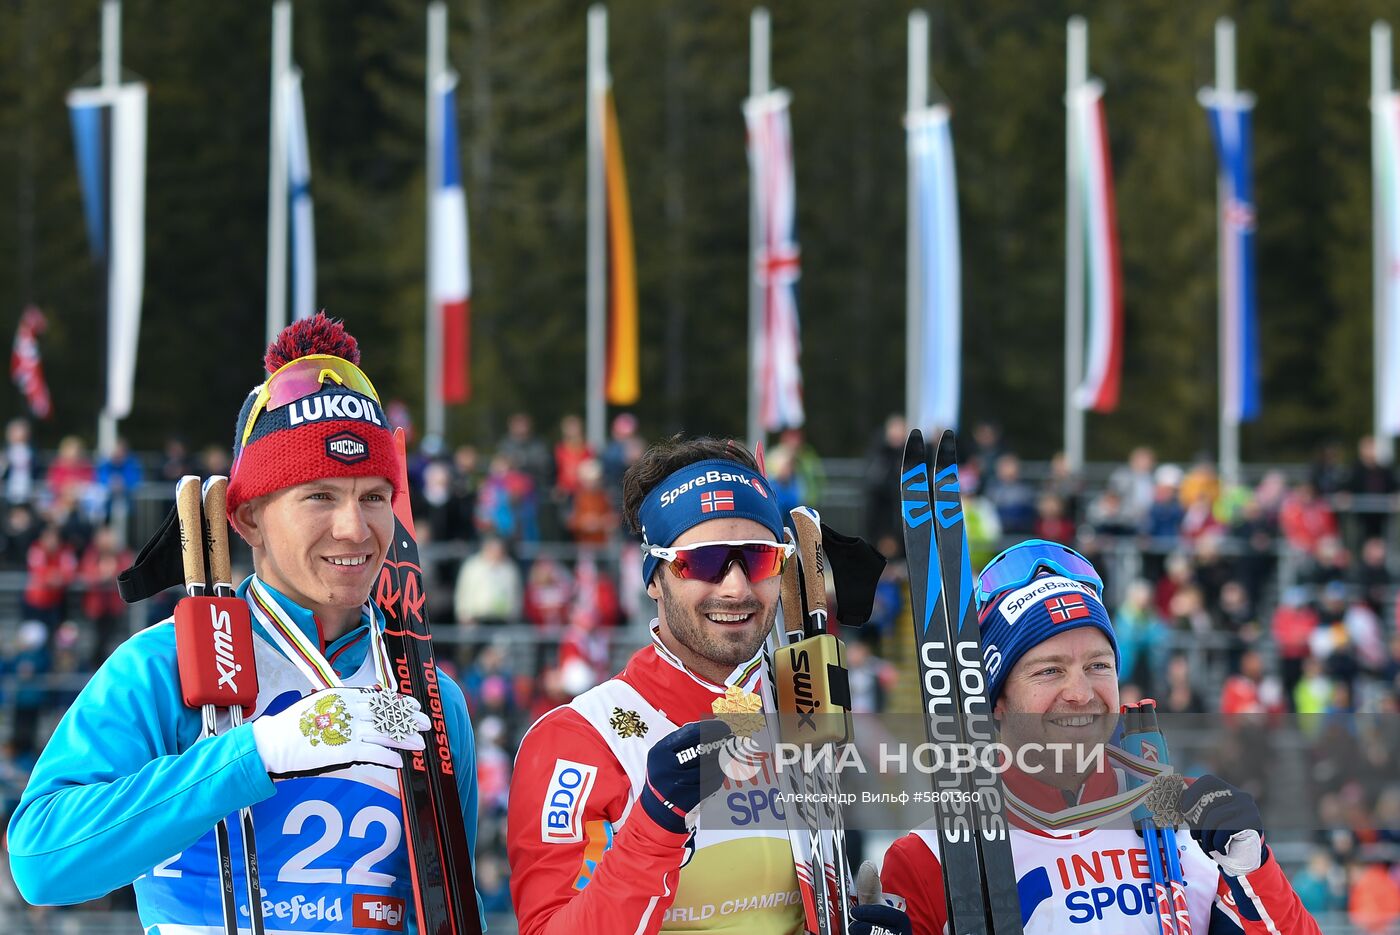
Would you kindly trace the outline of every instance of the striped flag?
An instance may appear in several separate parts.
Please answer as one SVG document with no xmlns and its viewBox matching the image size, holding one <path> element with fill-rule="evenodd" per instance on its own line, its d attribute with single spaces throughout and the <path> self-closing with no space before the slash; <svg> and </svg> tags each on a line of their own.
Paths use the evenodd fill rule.
<svg viewBox="0 0 1400 935">
<path fill-rule="evenodd" d="M 310 318 L 316 312 L 316 259 L 313 209 L 310 187 L 311 174 L 300 70 L 293 68 L 283 81 L 284 111 L 287 122 L 285 137 L 287 149 L 287 178 L 289 206 L 292 272 L 291 278 L 292 315 L 294 319 Z"/>
<path fill-rule="evenodd" d="M 1084 229 L 1082 233 L 1086 248 L 1088 291 L 1087 348 L 1083 378 L 1074 398 L 1079 408 L 1105 413 L 1117 408 L 1121 378 L 1123 330 L 1122 286 L 1115 201 L 1102 86 L 1098 81 L 1087 81 L 1068 97 L 1073 143 L 1079 150 L 1075 163 L 1083 169 L 1078 184 L 1083 206 Z"/>
<path fill-rule="evenodd" d="M 606 379 L 605 393 L 608 404 L 623 406 L 635 403 L 639 397 L 638 308 L 632 223 L 623 152 L 613 96 L 610 88 L 606 93 L 603 111 L 608 265 L 608 309 Z"/>
<path fill-rule="evenodd" d="M 914 169 L 916 201 L 917 313 L 922 324 L 917 403 L 913 425 L 925 428 L 957 428 L 960 402 L 961 312 L 961 265 L 956 177 L 948 107 L 940 105 L 909 114 L 906 120 L 908 157 Z"/>
<path fill-rule="evenodd" d="M 1238 423 L 1253 421 L 1260 412 L 1260 388 L 1255 275 L 1255 208 L 1252 187 L 1251 156 L 1251 115 L 1254 96 L 1245 94 L 1222 95 L 1208 88 L 1199 95 L 1207 111 L 1218 158 L 1222 194 L 1219 223 L 1222 257 L 1222 338 L 1222 411 L 1227 422 Z"/>
<path fill-rule="evenodd" d="M 46 318 L 37 307 L 28 306 L 22 314 L 15 335 L 10 367 L 12 379 L 25 398 L 32 414 L 38 419 L 46 419 L 51 411 L 51 401 L 42 366 L 38 337 L 46 328 Z"/>
<path fill-rule="evenodd" d="M 125 418 L 131 410 L 143 295 L 144 263 L 144 206 L 146 163 L 147 87 L 141 83 L 128 83 L 112 88 L 101 86 L 71 90 L 67 98 L 83 196 L 85 215 L 93 257 L 106 268 L 107 288 L 107 383 L 104 413 L 114 420 Z"/>
<path fill-rule="evenodd" d="M 1377 141 L 1377 182 L 1379 191 L 1381 236 L 1378 255 L 1373 259 L 1380 269 L 1381 332 L 1374 339 L 1381 343 L 1382 377 L 1380 384 L 1380 398 L 1375 402 L 1379 409 L 1380 425 L 1385 433 L 1392 435 L 1400 434 L 1400 93 L 1390 92 L 1372 101 L 1373 133 Z"/>
<path fill-rule="evenodd" d="M 779 89 L 744 101 L 752 191 L 763 235 L 754 260 L 754 276 L 763 289 L 762 326 L 754 357 L 759 361 L 760 427 L 771 432 L 804 424 L 800 363 L 800 330 L 795 287 L 800 274 L 800 253 L 795 238 L 795 180 L 789 114 L 789 92 Z"/>
<path fill-rule="evenodd" d="M 437 78 L 435 90 L 441 115 L 442 139 L 439 153 L 432 157 L 440 160 L 439 183 L 432 197 L 431 287 L 433 306 L 441 321 L 441 396 L 444 403 L 465 403 L 470 395 L 470 310 L 471 288 L 467 200 L 461 180 L 455 98 L 457 76 L 449 71 Z"/>
</svg>

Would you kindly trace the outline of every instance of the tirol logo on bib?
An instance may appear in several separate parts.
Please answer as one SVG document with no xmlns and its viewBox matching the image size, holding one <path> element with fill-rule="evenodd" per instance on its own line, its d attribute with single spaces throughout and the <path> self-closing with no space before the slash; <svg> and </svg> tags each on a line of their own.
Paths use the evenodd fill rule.
<svg viewBox="0 0 1400 935">
<path fill-rule="evenodd" d="M 368 445 L 363 439 L 351 432 L 340 432 L 325 439 L 325 447 L 327 456 L 344 464 L 354 464 L 368 459 L 369 455 Z"/>
<path fill-rule="evenodd" d="M 398 932 L 404 931 L 406 914 L 406 904 L 404 900 L 388 896 L 369 895 L 357 893 L 353 896 L 352 911 L 352 919 L 355 927 Z"/>
</svg>

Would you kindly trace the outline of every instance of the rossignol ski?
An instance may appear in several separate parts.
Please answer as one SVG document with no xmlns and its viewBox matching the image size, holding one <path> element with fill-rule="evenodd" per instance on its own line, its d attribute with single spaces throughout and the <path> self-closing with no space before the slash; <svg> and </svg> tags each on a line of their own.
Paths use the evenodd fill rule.
<svg viewBox="0 0 1400 935">
<path fill-rule="evenodd" d="M 420 935 L 482 935 L 471 860 L 439 686 L 425 606 L 421 569 L 408 496 L 404 430 L 394 430 L 399 462 L 399 493 L 394 497 L 395 532 L 372 597 L 387 618 L 383 637 L 400 692 L 413 695 L 433 722 L 424 752 L 412 754 L 398 776 L 408 833 L 408 849 Z"/>
<path fill-rule="evenodd" d="M 922 433 L 915 429 L 907 441 L 901 475 L 902 512 L 922 698 L 929 741 L 945 749 L 972 750 L 970 761 L 954 759 L 959 768 L 943 770 L 933 776 L 934 808 L 944 879 L 949 931 L 954 934 L 1019 935 L 1023 931 L 1001 781 L 981 759 L 982 751 L 994 738 L 982 667 L 981 647 L 957 471 L 955 435 L 943 432 L 931 477 Z"/>
</svg>

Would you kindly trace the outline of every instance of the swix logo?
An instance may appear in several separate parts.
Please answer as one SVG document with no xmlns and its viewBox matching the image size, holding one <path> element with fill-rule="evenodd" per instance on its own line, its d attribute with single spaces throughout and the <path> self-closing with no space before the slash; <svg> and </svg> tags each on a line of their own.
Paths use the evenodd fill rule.
<svg viewBox="0 0 1400 935">
<path fill-rule="evenodd" d="M 789 650 L 792 668 L 793 690 L 795 705 L 799 720 L 798 729 L 806 727 L 814 731 L 817 729 L 814 717 L 821 705 L 813 690 L 813 678 L 809 653 L 805 650 Z"/>
<path fill-rule="evenodd" d="M 353 464 L 369 459 L 368 445 L 363 439 L 351 432 L 343 432 L 329 437 L 325 441 L 325 447 L 327 456 L 343 464 Z"/>
<path fill-rule="evenodd" d="M 928 500 L 929 483 L 926 465 L 921 463 L 906 471 L 901 477 L 902 508 L 905 525 L 911 529 L 916 528 L 929 521 L 933 513 Z M 907 494 L 911 492 L 922 495 L 911 498 Z"/>
<path fill-rule="evenodd" d="M 230 613 L 211 605 L 210 613 L 215 664 L 218 671 L 218 688 L 226 687 L 232 692 L 236 694 L 239 690 L 234 678 L 242 669 L 235 659 Z"/>
<path fill-rule="evenodd" d="M 360 894 L 353 894 L 353 925 L 357 928 L 366 928 L 390 931 L 402 931 L 404 927 L 406 908 L 405 901 L 391 896 Z"/>
</svg>

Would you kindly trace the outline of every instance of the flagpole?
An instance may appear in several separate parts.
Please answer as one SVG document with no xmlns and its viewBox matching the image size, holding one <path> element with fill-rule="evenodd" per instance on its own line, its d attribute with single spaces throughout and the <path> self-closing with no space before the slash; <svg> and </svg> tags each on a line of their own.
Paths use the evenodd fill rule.
<svg viewBox="0 0 1400 935">
<path fill-rule="evenodd" d="M 605 95 L 609 80 L 607 64 L 608 13 L 604 6 L 595 3 L 588 11 L 587 146 L 587 299 L 586 438 L 595 451 L 600 451 L 605 441 L 606 402 L 604 397 L 606 373 L 606 221 L 603 137 Z"/>
<path fill-rule="evenodd" d="M 926 401 L 920 399 L 922 385 L 924 326 L 921 313 L 925 303 L 921 292 L 923 253 L 918 227 L 918 193 L 917 162 L 913 151 L 907 147 L 906 188 L 906 377 L 905 414 L 910 427 L 929 428 L 920 424 Z M 909 121 L 928 107 L 928 18 L 923 10 L 915 10 L 908 15 L 908 69 L 906 115 L 906 134 Z"/>
<path fill-rule="evenodd" d="M 425 78 L 426 174 L 425 209 L 425 331 L 424 354 L 425 396 L 425 442 L 429 439 L 442 440 L 446 428 L 442 388 L 443 349 L 441 312 L 434 294 L 435 271 L 434 266 L 437 192 L 442 183 L 443 134 L 441 109 L 436 86 L 446 67 L 446 8 L 442 0 L 435 0 L 428 6 L 427 27 L 427 64 Z"/>
<path fill-rule="evenodd" d="M 111 410 L 110 388 L 113 370 L 112 354 L 116 333 L 112 323 L 113 305 L 113 294 L 111 286 L 113 244 L 111 238 L 111 226 L 113 189 L 108 181 L 107 204 L 102 208 L 108 233 L 106 258 L 102 265 L 102 322 L 105 338 L 102 344 L 104 350 L 103 377 L 97 436 L 97 450 L 100 455 L 109 454 L 115 446 L 117 421 Z M 120 83 L 121 59 L 121 0 L 104 0 L 102 11 L 102 43 L 101 78 L 103 91 L 114 114 Z M 109 179 L 115 171 L 115 159 L 108 156 Z"/>
<path fill-rule="evenodd" d="M 1396 247 L 1387 243 L 1383 186 L 1384 141 L 1379 130 L 1385 98 L 1392 90 L 1392 43 L 1390 25 L 1383 21 L 1376 21 L 1371 27 L 1371 97 L 1373 112 L 1372 153 L 1373 183 L 1373 279 L 1374 435 L 1378 460 L 1385 465 L 1392 464 L 1394 452 L 1393 438 L 1385 417 L 1387 407 L 1385 398 L 1389 369 L 1398 363 L 1389 359 L 1390 335 L 1386 312 L 1389 277 L 1389 257 Z"/>
<path fill-rule="evenodd" d="M 1081 472 L 1084 461 L 1084 413 L 1076 401 L 1077 388 L 1083 377 L 1085 266 L 1083 167 L 1080 163 L 1082 154 L 1076 142 L 1077 128 L 1073 97 L 1088 80 L 1087 49 L 1087 24 L 1083 17 L 1073 16 L 1068 20 L 1067 33 L 1066 98 L 1066 223 L 1065 250 L 1066 265 L 1065 308 L 1064 446 L 1067 463 L 1071 472 Z"/>
<path fill-rule="evenodd" d="M 286 151 L 286 117 L 282 85 L 291 68 L 291 9 L 289 0 L 276 0 L 273 6 L 273 18 L 270 105 L 267 290 L 266 303 L 266 340 L 271 343 L 286 323 L 287 279 L 287 227 L 288 205 Z"/>
<path fill-rule="evenodd" d="M 1227 484 L 1236 484 L 1239 478 L 1239 424 L 1237 416 L 1231 414 L 1228 401 L 1227 384 L 1230 365 L 1227 352 L 1229 323 L 1228 316 L 1229 297 L 1226 286 L 1227 268 L 1227 239 L 1230 235 L 1225 223 L 1224 211 L 1229 199 L 1228 182 L 1222 170 L 1217 182 L 1218 247 L 1218 371 L 1220 421 L 1219 436 L 1221 477 Z M 1235 34 L 1233 20 L 1222 16 L 1215 23 L 1215 91 L 1223 103 L 1230 101 L 1236 93 Z"/>
<path fill-rule="evenodd" d="M 121 38 L 120 34 L 121 22 L 121 0 L 104 0 L 102 14 L 102 62 L 101 71 L 103 88 L 110 93 L 115 91 L 120 82 Z"/>
<path fill-rule="evenodd" d="M 750 444 L 755 444 L 764 438 L 760 412 L 762 376 L 762 364 L 758 352 L 763 326 L 764 285 L 757 274 L 756 265 L 764 242 L 757 186 L 750 172 L 750 199 L 749 316 L 748 341 L 750 381 L 747 414 L 746 438 Z M 756 7 L 751 14 L 750 98 L 758 98 L 770 92 L 770 24 L 768 10 L 764 7 Z"/>
</svg>

